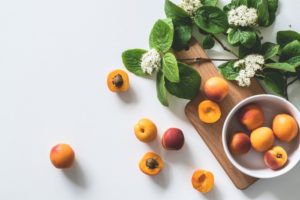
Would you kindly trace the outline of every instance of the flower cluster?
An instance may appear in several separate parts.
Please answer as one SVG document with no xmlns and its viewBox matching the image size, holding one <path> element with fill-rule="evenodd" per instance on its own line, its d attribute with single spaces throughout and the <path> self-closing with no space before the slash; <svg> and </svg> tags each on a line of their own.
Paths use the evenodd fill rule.
<svg viewBox="0 0 300 200">
<path fill-rule="evenodd" d="M 257 19 L 258 19 L 257 10 L 253 8 L 248 8 L 247 6 L 243 5 L 229 11 L 228 14 L 228 22 L 230 25 L 237 26 L 245 27 L 252 26 L 256 25 Z"/>
<path fill-rule="evenodd" d="M 256 71 L 261 70 L 262 70 L 262 66 L 264 65 L 265 61 L 263 56 L 261 55 L 255 54 L 251 54 L 253 55 L 249 55 L 243 59 L 239 60 L 238 61 L 234 63 L 234 68 L 241 68 L 238 75 L 235 80 L 237 81 L 239 86 L 243 87 L 250 86 L 251 82 L 251 80 L 250 79 L 255 76 Z"/>
<path fill-rule="evenodd" d="M 197 10 L 197 9 L 201 7 L 201 1 L 199 0 L 182 0 L 181 4 L 180 5 L 181 8 L 187 12 L 190 16 L 194 16 Z"/>
<path fill-rule="evenodd" d="M 153 71 L 158 70 L 161 66 L 161 57 L 159 53 L 156 49 L 151 49 L 142 56 L 141 61 L 141 68 L 144 73 L 147 73 L 151 75 Z"/>
</svg>

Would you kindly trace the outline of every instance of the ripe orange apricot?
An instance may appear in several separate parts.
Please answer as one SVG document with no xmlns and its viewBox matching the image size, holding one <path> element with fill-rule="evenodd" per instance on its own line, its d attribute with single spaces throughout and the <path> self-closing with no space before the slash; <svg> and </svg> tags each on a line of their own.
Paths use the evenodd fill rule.
<svg viewBox="0 0 300 200">
<path fill-rule="evenodd" d="M 156 138 L 157 134 L 157 128 L 156 126 L 151 120 L 147 119 L 143 119 L 139 120 L 137 124 L 136 124 L 134 128 L 135 136 L 141 141 L 146 143 L 149 142 L 153 141 Z"/>
<path fill-rule="evenodd" d="M 197 170 L 193 173 L 192 178 L 192 184 L 195 189 L 202 193 L 206 193 L 211 191 L 213 189 L 214 183 L 214 176 L 211 172 L 204 170 Z"/>
<path fill-rule="evenodd" d="M 164 162 L 163 161 L 159 155 L 153 152 L 147 152 L 142 158 L 139 164 L 139 167 L 141 171 L 147 175 L 152 176 L 159 174 L 161 170 L 162 170 L 164 166 Z"/>
<path fill-rule="evenodd" d="M 298 134 L 298 129 L 299 129 L 296 121 L 293 117 L 287 114 L 277 114 L 273 120 L 272 128 L 276 137 L 280 140 L 285 142 L 289 142 L 295 138 Z"/>
<path fill-rule="evenodd" d="M 272 168 L 270 169 L 276 170 L 282 168 L 286 163 L 288 159 L 288 157 L 287 153 L 284 148 L 283 148 L 280 146 L 276 146 L 274 147 L 266 152 L 265 151 L 264 157 L 264 161 L 267 167 Z"/>
<path fill-rule="evenodd" d="M 210 100 L 205 100 L 201 102 L 198 107 L 198 114 L 199 118 L 202 122 L 209 123 L 213 123 L 217 122 L 220 119 L 221 115 L 221 110 L 218 104 Z"/>
<path fill-rule="evenodd" d="M 124 71 L 120 69 L 118 69 L 109 73 L 108 77 L 107 78 L 107 84 L 109 89 L 113 92 L 124 92 L 128 90 L 129 88 L 129 79 L 128 74 Z"/>
<path fill-rule="evenodd" d="M 263 127 L 256 129 L 251 133 L 250 138 L 251 144 L 253 148 L 257 151 L 262 152 L 269 150 L 274 144 L 275 138 L 272 129 L 271 129 L 267 127 Z"/>
<path fill-rule="evenodd" d="M 215 76 L 217 77 L 212 77 L 207 80 L 204 85 L 204 92 L 208 99 L 218 102 L 222 101 L 227 95 L 229 90 L 229 87 L 227 81 L 220 77 L 219 77 Z"/>
<path fill-rule="evenodd" d="M 243 125 L 250 131 L 251 131 L 262 126 L 263 126 L 265 120 L 264 118 L 264 114 L 262 109 L 259 105 L 255 104 L 250 104 L 244 107 L 243 106 L 240 116 L 240 120 Z"/>
<path fill-rule="evenodd" d="M 75 158 L 75 154 L 72 148 L 72 147 L 67 144 L 56 144 L 51 150 L 50 155 L 50 159 L 53 165 L 57 168 L 67 168 L 71 167 Z"/>
</svg>

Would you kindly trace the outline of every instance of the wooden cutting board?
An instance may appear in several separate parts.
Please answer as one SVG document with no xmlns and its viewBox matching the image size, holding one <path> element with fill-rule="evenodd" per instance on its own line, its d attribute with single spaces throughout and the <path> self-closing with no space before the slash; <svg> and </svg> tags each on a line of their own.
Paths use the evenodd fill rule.
<svg viewBox="0 0 300 200">
<path fill-rule="evenodd" d="M 222 129 L 224 121 L 226 117 L 230 111 L 237 103 L 246 98 L 253 95 L 265 93 L 263 89 L 256 80 L 253 80 L 251 86 L 247 88 L 242 88 L 230 82 L 228 87 L 230 87 L 228 96 L 220 104 L 222 112 L 222 117 L 217 123 L 208 125 L 204 123 L 199 120 L 197 110 L 200 102 L 207 99 L 201 91 L 198 96 L 187 104 L 185 111 L 187 117 L 193 125 L 197 131 L 224 169 L 236 187 L 242 190 L 245 189 L 256 181 L 257 179 L 246 175 L 241 172 L 234 167 L 228 159 L 223 149 L 222 142 Z M 199 63 L 193 64 L 194 68 L 200 73 L 202 78 L 202 82 L 201 87 L 203 87 L 204 82 L 209 78 L 215 76 L 221 76 L 214 64 L 210 62 L 206 62 L 204 63 Z M 193 58 L 197 57 L 208 58 L 207 54 L 205 52 L 196 41 L 192 41 L 190 47 L 189 51 L 183 51 L 176 53 L 177 59 L 184 58 Z"/>
</svg>

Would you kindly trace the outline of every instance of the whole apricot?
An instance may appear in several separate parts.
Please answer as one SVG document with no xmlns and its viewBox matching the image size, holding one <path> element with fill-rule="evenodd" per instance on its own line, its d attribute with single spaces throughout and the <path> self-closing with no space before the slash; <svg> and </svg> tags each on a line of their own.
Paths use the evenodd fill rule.
<svg viewBox="0 0 300 200">
<path fill-rule="evenodd" d="M 162 145 L 165 149 L 170 150 L 180 150 L 184 144 L 184 135 L 182 131 L 180 129 L 176 128 L 169 128 L 164 134 L 162 138 Z"/>
<path fill-rule="evenodd" d="M 164 166 L 164 162 L 163 161 L 159 155 L 153 152 L 147 152 L 142 158 L 139 163 L 139 167 L 141 171 L 147 175 L 152 176 L 156 175 L 160 173 Z"/>
<path fill-rule="evenodd" d="M 250 138 L 251 144 L 254 149 L 259 152 L 263 152 L 269 150 L 274 144 L 275 138 L 272 129 L 271 129 L 267 127 L 263 127 L 256 129 L 251 133 Z"/>
<path fill-rule="evenodd" d="M 240 120 L 243 125 L 250 131 L 251 131 L 262 126 L 263 126 L 265 120 L 263 111 L 259 105 L 255 104 L 250 104 L 242 108 L 240 116 Z"/>
<path fill-rule="evenodd" d="M 287 114 L 277 114 L 273 120 L 272 128 L 276 137 L 280 140 L 285 142 L 289 142 L 295 138 L 298 134 L 298 130 L 299 130 L 296 120 L 291 116 Z"/>
<path fill-rule="evenodd" d="M 205 123 L 214 123 L 218 121 L 221 117 L 221 111 L 220 106 L 216 103 L 210 100 L 205 100 L 201 102 L 200 103 L 198 106 L 198 115 L 200 120 Z"/>
<path fill-rule="evenodd" d="M 193 173 L 192 178 L 192 182 L 193 188 L 202 193 L 207 193 L 211 191 L 213 189 L 214 185 L 214 177 L 213 173 L 210 172 L 205 170 L 197 170 Z"/>
<path fill-rule="evenodd" d="M 232 153 L 235 154 L 241 155 L 242 154 L 246 154 L 251 148 L 251 143 L 250 138 L 247 134 L 240 132 L 238 132 L 233 135 L 229 146 Z"/>
<path fill-rule="evenodd" d="M 124 92 L 128 90 L 129 88 L 129 79 L 128 74 L 124 71 L 120 69 L 118 69 L 109 73 L 109 74 L 107 77 L 107 85 L 109 89 L 113 92 Z"/>
<path fill-rule="evenodd" d="M 207 80 L 204 85 L 204 92 L 208 99 L 218 102 L 222 101 L 227 95 L 229 90 L 228 82 L 222 78 L 220 77 L 212 77 Z"/>
<path fill-rule="evenodd" d="M 63 169 L 64 168 L 68 168 L 72 165 L 75 158 L 75 154 L 73 150 L 70 145 L 66 144 L 56 144 L 51 150 L 50 155 L 50 159 L 53 165 L 57 168 Z"/>
<path fill-rule="evenodd" d="M 276 146 L 274 147 L 266 152 L 265 151 L 264 157 L 264 161 L 266 165 L 267 166 L 272 169 L 275 170 L 282 168 L 286 163 L 288 158 L 288 156 L 285 150 L 280 146 Z"/>
<path fill-rule="evenodd" d="M 145 118 L 140 120 L 139 120 L 137 124 L 136 124 L 134 128 L 135 136 L 141 141 L 146 143 L 149 142 L 153 141 L 156 138 L 157 134 L 157 128 L 155 124 L 150 120 Z"/>
</svg>

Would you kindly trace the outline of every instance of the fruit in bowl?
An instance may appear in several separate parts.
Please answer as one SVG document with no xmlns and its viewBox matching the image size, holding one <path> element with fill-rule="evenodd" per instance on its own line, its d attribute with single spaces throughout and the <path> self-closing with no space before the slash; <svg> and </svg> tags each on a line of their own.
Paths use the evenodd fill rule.
<svg viewBox="0 0 300 200">
<path fill-rule="evenodd" d="M 250 131 L 251 131 L 262 126 L 263 126 L 265 120 L 264 119 L 264 114 L 262 109 L 259 105 L 255 104 L 250 104 L 242 108 L 241 115 L 241 123 Z"/>
<path fill-rule="evenodd" d="M 275 170 L 282 168 L 286 163 L 288 158 L 288 156 L 285 150 L 280 146 L 276 146 L 271 149 L 265 152 L 264 157 L 264 161 L 266 165 L 267 166 L 272 169 Z"/>
<path fill-rule="evenodd" d="M 273 121 L 272 126 L 275 136 L 280 140 L 284 142 L 289 142 L 295 138 L 298 134 L 298 129 L 299 129 L 296 121 L 293 117 L 287 114 L 279 114 L 277 115 L 276 115 Z"/>
<path fill-rule="evenodd" d="M 257 151 L 259 152 L 263 152 L 269 150 L 274 145 L 275 139 L 272 129 L 271 129 L 267 127 L 260 127 L 251 132 L 250 138 L 252 147 Z"/>
<path fill-rule="evenodd" d="M 250 139 L 248 135 L 242 132 L 238 132 L 233 135 L 230 143 L 229 146 L 232 153 L 238 155 L 246 154 L 251 148 L 251 144 Z"/>
</svg>

